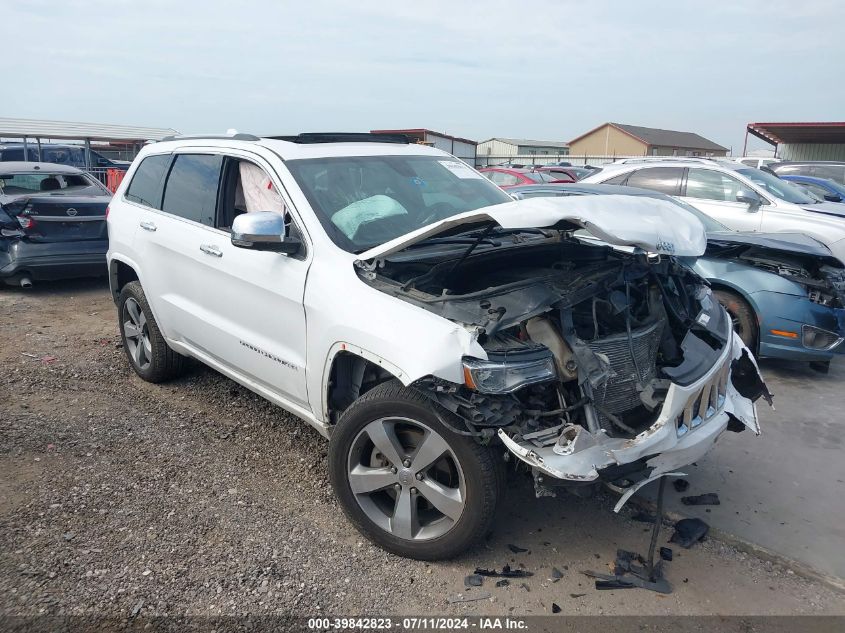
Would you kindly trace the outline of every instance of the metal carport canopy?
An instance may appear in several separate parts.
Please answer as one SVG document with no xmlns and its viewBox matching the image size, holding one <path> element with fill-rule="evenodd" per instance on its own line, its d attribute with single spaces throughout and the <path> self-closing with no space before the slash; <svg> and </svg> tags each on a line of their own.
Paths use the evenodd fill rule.
<svg viewBox="0 0 845 633">
<path fill-rule="evenodd" d="M 748 123 L 747 132 L 772 145 L 805 143 L 810 144 L 845 144 L 845 122 L 789 122 L 771 123 Z"/>
<path fill-rule="evenodd" d="M 106 124 L 71 122 L 10 118 L 0 118 L 0 138 L 28 138 L 135 142 L 142 142 L 150 140 L 160 140 L 169 135 L 180 134 L 177 130 L 166 128 L 142 127 Z"/>
</svg>

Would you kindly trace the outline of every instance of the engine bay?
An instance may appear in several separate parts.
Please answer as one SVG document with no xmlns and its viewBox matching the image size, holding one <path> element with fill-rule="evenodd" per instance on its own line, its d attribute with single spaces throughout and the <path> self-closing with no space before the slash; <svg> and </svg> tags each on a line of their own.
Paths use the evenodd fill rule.
<svg viewBox="0 0 845 633">
<path fill-rule="evenodd" d="M 630 439 L 646 430 L 659 415 L 670 382 L 690 384 L 712 368 L 730 337 L 730 323 L 703 280 L 676 259 L 582 242 L 565 230 L 516 234 L 468 255 L 465 249 L 432 252 L 406 252 L 377 262 L 372 269 L 358 271 L 364 281 L 380 290 L 474 329 L 489 359 L 515 363 L 524 358 L 551 357 L 556 371 L 556 379 L 522 387 L 508 394 L 485 394 L 431 377 L 419 384 L 450 410 L 459 414 L 478 434 L 490 437 L 500 428 L 539 446 L 555 442 L 566 429 L 582 427 L 591 433 Z"/>
</svg>

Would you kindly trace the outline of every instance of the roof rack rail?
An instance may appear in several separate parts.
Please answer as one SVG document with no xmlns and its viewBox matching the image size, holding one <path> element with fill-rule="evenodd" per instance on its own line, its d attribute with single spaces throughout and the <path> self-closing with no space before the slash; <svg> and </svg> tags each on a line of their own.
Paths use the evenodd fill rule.
<svg viewBox="0 0 845 633">
<path fill-rule="evenodd" d="M 269 136 L 264 138 L 267 138 L 301 144 L 334 143 L 357 142 L 370 142 L 385 143 L 406 144 L 410 143 L 408 137 L 402 134 L 383 134 L 361 133 L 301 133 L 297 135 L 291 135 Z"/>
<path fill-rule="evenodd" d="M 210 135 L 172 135 L 161 138 L 162 142 L 167 141 L 182 140 L 223 139 L 249 141 L 257 141 L 261 139 L 254 135 L 246 133 L 234 133 L 236 134 Z"/>
<path fill-rule="evenodd" d="M 637 157 L 617 159 L 614 163 L 619 164 L 646 163 L 649 162 L 692 162 L 699 163 L 718 162 L 721 157 L 717 157 L 667 156 L 649 156 L 647 157 Z"/>
</svg>

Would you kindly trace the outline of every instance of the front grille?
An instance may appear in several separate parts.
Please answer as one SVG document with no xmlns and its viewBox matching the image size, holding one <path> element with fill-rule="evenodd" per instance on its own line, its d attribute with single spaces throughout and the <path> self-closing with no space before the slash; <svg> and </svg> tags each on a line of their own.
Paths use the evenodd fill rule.
<svg viewBox="0 0 845 633">
<path fill-rule="evenodd" d="M 676 417 L 677 434 L 679 438 L 696 428 L 717 414 L 724 404 L 726 397 L 727 384 L 730 374 L 731 361 L 730 357 L 726 357 L 721 368 L 701 387 L 689 397 L 683 411 Z"/>
<path fill-rule="evenodd" d="M 603 386 L 595 390 L 593 396 L 597 408 L 613 414 L 624 413 L 641 405 L 640 389 L 656 377 L 656 358 L 664 324 L 660 322 L 631 331 L 632 345 L 626 333 L 617 334 L 587 343 L 592 351 L 606 356 L 615 375 L 608 380 Z M 608 428 L 610 423 L 599 411 L 599 419 L 603 427 Z M 631 352 L 631 346 L 636 360 L 635 365 Z M 640 376 L 636 375 L 639 368 Z"/>
</svg>

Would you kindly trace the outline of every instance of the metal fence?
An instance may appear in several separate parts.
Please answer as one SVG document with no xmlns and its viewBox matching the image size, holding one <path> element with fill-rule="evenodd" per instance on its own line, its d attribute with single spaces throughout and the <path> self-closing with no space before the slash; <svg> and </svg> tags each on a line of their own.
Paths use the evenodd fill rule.
<svg viewBox="0 0 845 633">
<path fill-rule="evenodd" d="M 96 178 L 111 191 L 114 192 L 122 181 L 122 180 L 125 175 L 126 169 L 113 168 L 92 168 L 84 170 L 89 174 Z"/>
</svg>

